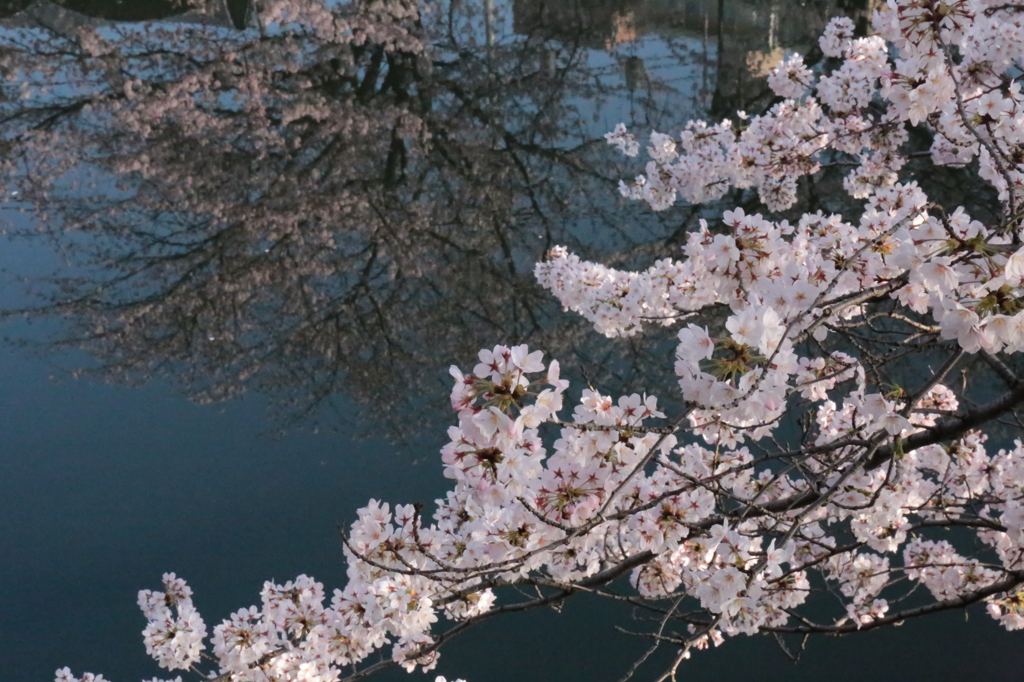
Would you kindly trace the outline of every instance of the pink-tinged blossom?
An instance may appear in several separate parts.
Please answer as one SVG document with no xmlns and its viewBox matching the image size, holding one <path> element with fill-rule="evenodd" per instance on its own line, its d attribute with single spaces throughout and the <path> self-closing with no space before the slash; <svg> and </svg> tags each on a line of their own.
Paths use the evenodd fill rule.
<svg viewBox="0 0 1024 682">
<path fill-rule="evenodd" d="M 58 669 L 55 673 L 55 682 L 109 682 L 103 675 L 90 673 L 89 672 L 83 673 L 81 678 L 75 677 L 69 668 Z M 180 682 L 180 676 L 177 681 Z"/>
<path fill-rule="evenodd" d="M 770 70 L 768 77 L 768 85 L 777 96 L 785 98 L 797 99 L 803 96 L 813 84 L 813 74 L 805 65 L 801 55 L 794 54 L 787 57 L 777 66 Z"/>
<path fill-rule="evenodd" d="M 851 43 L 854 33 L 854 23 L 849 17 L 835 17 L 829 21 L 822 35 L 819 39 L 819 45 L 825 56 L 837 58 L 844 56 Z"/>
<path fill-rule="evenodd" d="M 1005 283 L 1009 286 L 1014 287 L 1019 286 L 1024 279 L 1024 247 L 1014 252 L 1007 260 L 1004 270 Z"/>
<path fill-rule="evenodd" d="M 661 401 L 644 392 L 612 397 L 588 385 L 568 415 L 562 412 L 568 385 L 557 364 L 525 346 L 483 348 L 471 375 L 452 367 L 454 420 L 440 458 L 451 487 L 426 514 L 419 507 L 369 500 L 344 535 L 348 583 L 326 604 L 323 586 L 307 576 L 264 586 L 261 605 L 237 611 L 214 629 L 213 651 L 221 670 L 268 679 L 326 682 L 389 645 L 392 662 L 410 671 L 437 666 L 440 616 L 465 621 L 494 612 L 499 600 L 490 583 L 553 586 L 592 579 L 590 591 L 609 568 L 627 571 L 640 597 L 679 600 L 713 626 L 676 632 L 696 649 L 742 634 L 807 622 L 793 617 L 814 586 L 823 585 L 839 598 L 827 628 L 841 632 L 876 626 L 900 612 L 905 582 L 939 602 L 987 595 L 988 613 L 1009 630 L 1024 627 L 1019 577 L 1024 557 L 1024 444 L 993 451 L 983 427 L 988 414 L 1002 414 L 1019 403 L 1012 391 L 981 409 L 955 395 L 962 353 L 988 352 L 994 385 L 1018 385 L 1004 356 L 1024 349 L 1024 259 L 1018 220 L 1024 189 L 1021 89 L 1001 76 L 1022 54 L 1019 12 L 990 3 L 889 0 L 875 16 L 876 37 L 855 39 L 850 21 L 833 20 L 819 44 L 826 55 L 843 61 L 821 75 L 791 58 L 773 76 L 777 90 L 793 95 L 735 131 L 730 123 L 689 122 L 678 137 L 652 134 L 646 174 L 622 192 L 661 211 L 677 200 L 719 200 L 730 187 L 754 189 L 771 212 L 795 205 L 798 182 L 838 156 L 851 162 L 843 187 L 862 202 L 857 220 L 816 212 L 791 222 L 738 209 L 723 211 L 720 231 L 699 220 L 679 254 L 638 271 L 610 268 L 554 247 L 534 271 L 539 284 L 608 337 L 635 337 L 648 325 L 680 324 L 674 367 L 680 393 Z M 946 163 L 978 158 L 977 174 L 1000 194 L 1003 222 L 986 224 L 961 208 L 945 211 L 903 175 L 908 125 L 927 126 L 936 137 L 929 155 Z M 167 573 L 163 592 L 140 592 L 147 649 L 165 668 L 184 668 L 197 663 L 206 631 L 185 581 Z M 909 387 L 888 385 L 890 368 L 872 348 L 899 358 L 914 344 L 950 358 L 952 373 L 912 366 Z M 986 556 L 964 556 L 943 534 L 945 525 L 973 534 Z M 328 31 L 314 6 L 274 4 L 279 21 L 302 15 Z M 639 152 L 636 139 L 620 124 L 606 139 L 628 154 Z M 66 667 L 56 673 L 58 682 L 79 682 Z M 681 406 L 674 426 L 663 419 Z M 265 115 L 253 101 L 246 115 Z"/>
<path fill-rule="evenodd" d="M 147 653 L 155 659 L 160 666 L 171 670 L 188 668 L 198 662 L 201 652 L 206 648 L 203 642 L 207 634 L 204 622 L 190 602 L 181 602 L 173 610 L 169 609 L 150 618 L 146 628 L 142 631 Z"/>
<path fill-rule="evenodd" d="M 676 352 L 677 358 L 691 363 L 695 363 L 712 358 L 716 342 L 710 337 L 706 328 L 699 327 L 691 323 L 681 329 L 678 335 L 679 345 Z"/>
<path fill-rule="evenodd" d="M 635 157 L 639 151 L 639 145 L 634 135 L 628 132 L 624 124 L 618 123 L 612 133 L 608 133 L 604 136 L 608 143 L 615 146 L 624 154 L 631 157 Z"/>
</svg>

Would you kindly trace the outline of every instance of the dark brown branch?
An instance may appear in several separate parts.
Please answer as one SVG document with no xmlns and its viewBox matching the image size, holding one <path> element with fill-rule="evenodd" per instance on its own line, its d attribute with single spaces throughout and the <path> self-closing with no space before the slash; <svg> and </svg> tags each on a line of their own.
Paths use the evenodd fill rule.
<svg viewBox="0 0 1024 682">
<path fill-rule="evenodd" d="M 840 625 L 819 625 L 788 627 L 775 627 L 763 628 L 764 631 L 771 632 L 807 634 L 844 634 L 869 630 L 888 625 L 893 625 L 914 618 L 948 610 L 964 608 L 994 595 L 1008 591 L 1024 583 L 1024 571 L 1009 571 L 1006 578 L 984 588 L 964 594 L 958 597 L 937 602 L 913 609 L 907 610 L 866 623 L 848 623 Z"/>
</svg>

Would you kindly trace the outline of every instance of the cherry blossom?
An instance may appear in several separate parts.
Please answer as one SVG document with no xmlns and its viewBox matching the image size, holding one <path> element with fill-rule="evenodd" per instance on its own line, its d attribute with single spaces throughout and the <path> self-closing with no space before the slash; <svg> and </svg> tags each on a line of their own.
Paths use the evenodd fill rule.
<svg viewBox="0 0 1024 682">
<path fill-rule="evenodd" d="M 1024 405 L 1024 388 L 1013 355 L 1024 347 L 1021 207 L 1024 164 L 1018 149 L 1023 111 L 1015 62 L 1024 50 L 1017 7 L 975 0 L 890 2 L 874 18 L 875 37 L 855 38 L 848 22 L 833 21 L 820 44 L 829 59 L 812 68 L 791 58 L 772 77 L 782 100 L 745 124 L 690 122 L 677 139 L 652 133 L 646 174 L 620 191 L 660 211 L 677 201 L 721 200 L 731 189 L 755 191 L 766 211 L 725 210 L 718 225 L 700 220 L 678 255 L 634 272 L 585 261 L 563 247 L 552 248 L 534 270 L 538 283 L 607 337 L 640 337 L 650 325 L 680 325 L 673 367 L 679 390 L 670 396 L 606 395 L 591 385 L 572 394 L 557 362 L 524 345 L 482 349 L 471 372 L 453 366 L 452 421 L 440 459 L 452 489 L 431 508 L 370 500 L 345 533 L 348 583 L 332 593 L 308 576 L 264 587 L 261 605 L 242 609 L 214 629 L 215 672 L 227 680 L 334 681 L 396 665 L 409 670 L 433 670 L 445 642 L 471 625 L 503 612 L 548 606 L 579 592 L 633 601 L 659 617 L 650 638 L 677 651 L 673 666 L 707 645 L 757 633 L 808 635 L 852 633 L 979 603 L 1006 629 L 1024 628 L 1024 442 L 1003 443 L 994 424 Z M 165 668 L 195 664 L 206 632 L 186 583 L 168 573 L 163 592 L 141 592 L 148 649 Z M 988 211 L 946 205 L 912 174 L 912 156 L 928 168 L 976 157 L 978 166 L 956 170 L 988 191 Z M 800 188 L 827 168 L 849 168 L 849 210 L 780 215 L 800 201 Z M 639 152 L 639 142 L 622 126 L 606 138 L 628 155 Z M 903 598 L 918 587 L 928 603 L 909 608 Z M 821 590 L 832 594 L 828 607 L 805 608 Z M 534 591 L 518 600 L 499 588 L 526 585 Z M 946 140 L 914 149 L 914 138 Z M 66 668 L 56 674 L 60 682 L 75 680 Z M 1009 35 L 1011 46 L 985 47 Z"/>
</svg>

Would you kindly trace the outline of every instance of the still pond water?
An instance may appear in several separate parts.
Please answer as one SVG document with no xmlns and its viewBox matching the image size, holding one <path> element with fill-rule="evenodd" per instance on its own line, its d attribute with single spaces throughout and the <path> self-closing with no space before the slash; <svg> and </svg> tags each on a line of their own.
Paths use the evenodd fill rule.
<svg viewBox="0 0 1024 682">
<path fill-rule="evenodd" d="M 636 344 L 596 339 L 581 321 L 564 314 L 532 283 L 531 266 L 551 245 L 564 244 L 589 258 L 630 266 L 672 254 L 700 213 L 685 206 L 659 215 L 616 200 L 615 183 L 641 170 L 606 147 L 601 136 L 622 120 L 639 132 L 676 129 L 692 117 L 764 104 L 759 74 L 786 50 L 808 51 L 828 15 L 843 10 L 833 3 L 691 0 L 431 2 L 413 33 L 386 33 L 394 48 L 378 59 L 307 26 L 260 37 L 245 1 L 194 8 L 185 16 L 159 3 L 82 1 L 55 5 L 1 2 L 3 225 L 10 238 L 1 251 L 6 343 L 0 357 L 0 682 L 49 681 L 55 668 L 100 672 L 115 682 L 148 678 L 161 673 L 144 652 L 135 594 L 171 570 L 188 579 L 209 625 L 256 600 L 263 581 L 312 574 L 330 589 L 346 582 L 338 529 L 372 496 L 394 502 L 431 501 L 446 489 L 437 455 L 452 415 L 445 410 L 449 364 L 470 365 L 479 347 L 527 341 L 612 393 L 642 387 L 670 399 L 664 335 Z M 1018 680 L 1024 667 L 1024 647 L 977 610 L 858 637 L 812 641 L 796 666 L 767 638 L 746 639 L 697 656 L 682 670 L 685 679 L 768 680 Z M 537 612 L 488 623 L 445 649 L 437 673 L 481 681 L 618 680 L 644 645 L 614 631 L 631 613 L 581 599 L 556 612 Z M 123 43 L 116 62 L 94 57 L 93 40 Z"/>
</svg>

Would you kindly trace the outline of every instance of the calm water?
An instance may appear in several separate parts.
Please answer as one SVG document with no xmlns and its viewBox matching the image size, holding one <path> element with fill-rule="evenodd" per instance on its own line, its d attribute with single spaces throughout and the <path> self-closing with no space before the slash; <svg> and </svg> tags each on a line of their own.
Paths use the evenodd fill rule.
<svg viewBox="0 0 1024 682">
<path fill-rule="evenodd" d="M 433 3 L 414 33 L 420 48 L 401 42 L 379 56 L 299 28 L 287 37 L 245 30 L 245 2 L 211 12 L 172 17 L 161 3 L 66 2 L 87 15 L 2 3 L 5 84 L 0 105 L 5 156 L 2 306 L 8 313 L 0 370 L 0 682 L 46 681 L 62 665 L 122 682 L 161 674 L 144 652 L 135 594 L 172 570 L 188 579 L 209 625 L 256 600 L 263 581 L 312 574 L 330 589 L 345 583 L 337 531 L 369 497 L 429 503 L 446 489 L 436 454 L 445 437 L 449 363 L 471 364 L 480 346 L 528 341 L 612 392 L 642 386 L 670 400 L 664 334 L 638 344 L 600 340 L 532 285 L 531 266 L 551 244 L 566 244 L 589 258 L 629 265 L 674 253 L 684 232 L 702 213 L 683 207 L 659 215 L 616 201 L 615 183 L 641 170 L 616 156 L 600 138 L 617 123 L 669 131 L 713 109 L 756 108 L 765 98 L 756 75 L 787 49 L 805 50 L 833 7 L 826 3 L 706 1 L 473 2 Z M 752 637 L 697 656 L 684 669 L 684 676 L 754 679 L 1019 680 L 1024 649 L 978 610 L 857 637 L 812 641 L 795 667 L 772 640 Z M 628 611 L 582 601 L 482 626 L 445 649 L 438 673 L 479 680 L 616 680 L 644 647 L 612 626 L 630 626 Z M 91 35 L 124 46 L 117 58 L 86 56 Z M 98 19 L 164 19 L 145 28 Z M 166 47 L 157 60 L 144 48 Z"/>
</svg>

